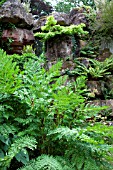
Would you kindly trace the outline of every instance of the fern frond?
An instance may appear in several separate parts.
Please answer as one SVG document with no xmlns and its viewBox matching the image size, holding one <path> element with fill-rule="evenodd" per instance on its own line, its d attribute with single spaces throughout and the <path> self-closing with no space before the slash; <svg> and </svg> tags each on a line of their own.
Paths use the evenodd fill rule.
<svg viewBox="0 0 113 170">
<path fill-rule="evenodd" d="M 16 139 L 15 140 L 11 145 L 6 156 L 4 158 L 0 158 L 0 167 L 7 167 L 9 166 L 12 159 L 21 151 L 24 151 L 22 152 L 26 153 L 26 148 L 28 148 L 32 150 L 36 148 L 36 143 L 37 143 L 35 138 L 27 136 L 23 136 L 25 137 L 21 137 Z"/>
<path fill-rule="evenodd" d="M 21 170 L 48 170 L 46 169 L 53 170 L 63 170 L 63 168 L 60 163 L 61 162 L 56 161 L 58 160 L 56 159 L 52 156 L 44 155 L 42 155 L 37 158 L 37 159 L 30 162 L 28 166 L 27 164 L 25 167 L 18 169 Z"/>
<path fill-rule="evenodd" d="M 0 50 L 0 89 L 1 93 L 12 93 L 17 90 L 17 89 L 21 87 L 21 78 L 19 77 L 20 71 L 16 64 L 17 63 L 13 63 L 11 58 L 8 58 L 8 57 L 5 52 L 1 49 Z"/>
<path fill-rule="evenodd" d="M 15 126 L 8 124 L 10 125 L 6 124 L 2 124 L 1 126 L 0 124 L 0 136 L 3 135 L 6 139 L 9 135 L 10 134 L 16 134 L 14 133 L 18 131 L 17 130 L 19 129 L 15 128 Z"/>
</svg>

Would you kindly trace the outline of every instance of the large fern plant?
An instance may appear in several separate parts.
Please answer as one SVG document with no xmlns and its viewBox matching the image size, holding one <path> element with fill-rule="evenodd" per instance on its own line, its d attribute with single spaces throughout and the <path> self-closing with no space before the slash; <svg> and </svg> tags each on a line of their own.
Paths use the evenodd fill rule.
<svg viewBox="0 0 113 170">
<path fill-rule="evenodd" d="M 86 77 L 82 76 L 78 77 L 74 83 L 67 81 L 68 75 L 60 76 L 60 70 L 62 66 L 62 62 L 59 61 L 56 65 L 53 65 L 48 71 L 43 68 L 44 59 L 40 58 L 30 59 L 30 58 L 23 63 L 22 72 L 17 66 L 21 60 L 19 60 L 17 65 L 13 60 L 2 51 L 1 54 L 4 61 L 0 60 L 2 62 L 5 66 L 1 73 L 2 75 L 4 71 L 6 75 L 3 80 L 8 84 L 6 89 L 2 83 L 0 84 L 0 88 L 3 89 L 0 93 L 0 168 L 3 170 L 10 169 L 17 169 L 24 165 L 21 169 L 26 170 L 38 169 L 41 170 L 45 169 L 56 170 L 83 170 L 81 169 L 88 170 L 89 166 L 93 170 L 105 170 L 112 165 L 112 160 L 109 158 L 112 157 L 112 141 L 113 137 L 111 132 L 113 128 L 106 125 L 101 125 L 101 123 L 96 124 L 96 119 L 98 116 L 98 112 L 104 108 L 99 108 L 86 104 L 87 98 Z M 7 67 L 7 60 L 9 61 L 11 67 Z M 93 117 L 93 122 L 88 121 Z M 6 73 L 6 69 L 10 69 Z"/>
</svg>

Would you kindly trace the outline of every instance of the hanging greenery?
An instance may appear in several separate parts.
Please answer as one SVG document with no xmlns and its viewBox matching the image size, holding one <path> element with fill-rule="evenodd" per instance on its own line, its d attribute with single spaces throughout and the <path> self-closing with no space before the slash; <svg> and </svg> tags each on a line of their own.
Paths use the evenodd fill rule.
<svg viewBox="0 0 113 170">
<path fill-rule="evenodd" d="M 57 35 L 63 35 L 63 34 L 67 35 L 71 35 L 76 34 L 80 36 L 83 35 L 87 35 L 88 33 L 88 32 L 83 30 L 83 29 L 85 26 L 86 25 L 82 23 L 78 25 L 62 26 L 60 26 L 54 18 L 54 16 L 50 16 L 46 18 L 48 19 L 47 20 L 44 27 L 43 25 L 41 28 L 42 32 L 35 33 L 34 35 L 42 39 L 42 41 L 46 41 L 51 38 L 55 37 Z"/>
</svg>

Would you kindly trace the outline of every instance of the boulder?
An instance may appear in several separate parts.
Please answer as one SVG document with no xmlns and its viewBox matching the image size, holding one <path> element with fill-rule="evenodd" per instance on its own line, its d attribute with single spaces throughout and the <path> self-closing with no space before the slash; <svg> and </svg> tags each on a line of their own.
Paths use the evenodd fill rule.
<svg viewBox="0 0 113 170">
<path fill-rule="evenodd" d="M 68 58 L 68 60 L 72 60 L 73 58 L 73 45 L 71 36 L 65 35 L 59 35 L 61 36 L 56 36 L 53 38 L 49 39 L 46 43 L 46 54 L 48 61 L 57 61 L 59 57 L 60 58 L 63 59 L 65 62 Z"/>
<path fill-rule="evenodd" d="M 57 19 L 57 24 L 61 25 L 62 26 L 68 26 L 69 24 L 69 15 L 65 13 L 61 12 L 53 12 L 52 14 L 54 17 L 56 21 Z"/>
<path fill-rule="evenodd" d="M 73 24 L 74 25 L 78 25 L 82 23 L 84 23 L 88 28 L 89 22 L 88 24 L 88 20 L 85 14 L 85 13 L 89 13 L 90 12 L 90 8 L 88 9 L 87 9 L 83 7 L 77 7 L 73 9 L 71 10 L 73 11 L 70 11 L 69 19 L 70 21 L 70 25 Z"/>
<path fill-rule="evenodd" d="M 99 96 L 103 96 L 102 90 L 103 91 L 104 82 L 100 81 L 87 81 L 87 87 L 90 92 L 90 93 L 92 96 L 91 97 Z"/>
<path fill-rule="evenodd" d="M 19 0 L 8 0 L 1 6 L 0 11 L 0 22 L 3 23 L 11 23 L 15 25 L 16 27 L 30 29 L 34 26 L 33 25 L 34 21 L 31 13 L 28 13 L 22 4 Z"/>
<path fill-rule="evenodd" d="M 65 13 L 61 12 L 54 12 L 49 15 L 50 17 L 51 15 L 54 16 L 55 20 L 57 20 L 57 24 L 61 25 L 62 26 L 69 26 L 69 15 Z M 39 20 L 36 21 L 38 22 L 35 22 L 35 26 L 33 30 L 35 32 L 41 31 L 41 26 L 44 26 L 46 22 L 48 16 L 42 16 L 42 18 L 41 16 Z"/>
<path fill-rule="evenodd" d="M 33 44 L 35 39 L 34 38 L 33 32 L 29 30 L 25 29 L 15 28 L 17 29 L 8 30 L 4 30 L 2 36 L 2 44 L 5 44 L 6 49 L 4 50 L 8 51 L 6 52 L 11 54 L 16 53 L 21 54 L 22 52 L 23 46 L 28 45 L 29 45 Z M 6 48 L 9 47 L 11 48 Z"/>
<path fill-rule="evenodd" d="M 40 18 L 39 17 L 47 15 L 53 11 L 52 6 L 50 6 L 50 5 L 46 3 L 41 0 L 31 0 L 30 2 L 30 6 L 32 14 L 35 15 L 36 18 Z"/>
</svg>

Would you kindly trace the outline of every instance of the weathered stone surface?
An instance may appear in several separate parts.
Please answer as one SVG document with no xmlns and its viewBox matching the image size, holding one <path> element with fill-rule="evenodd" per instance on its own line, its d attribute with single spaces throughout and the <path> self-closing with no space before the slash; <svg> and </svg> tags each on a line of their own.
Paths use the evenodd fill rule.
<svg viewBox="0 0 113 170">
<path fill-rule="evenodd" d="M 2 36 L 2 43 L 7 45 L 7 43 L 9 43 L 10 48 L 4 49 L 8 52 L 6 53 L 17 53 L 21 54 L 23 47 L 23 46 L 28 45 L 29 45 L 33 44 L 35 39 L 34 38 L 33 32 L 29 30 L 17 28 L 16 29 L 8 30 L 4 30 Z M 9 39 L 10 39 L 11 42 L 8 42 Z"/>
<path fill-rule="evenodd" d="M 39 18 L 36 22 L 35 20 L 33 31 L 34 33 L 39 32 L 41 31 L 41 27 L 45 25 L 47 18 L 47 16 L 42 16 L 41 18 L 40 16 L 40 20 Z"/>
<path fill-rule="evenodd" d="M 94 100 L 89 103 L 92 104 L 96 106 L 107 106 L 110 107 L 106 110 L 109 110 L 110 112 L 110 114 L 113 118 L 113 99 L 108 99 L 110 100 Z M 111 110 L 112 111 L 110 111 L 110 110 Z"/>
<path fill-rule="evenodd" d="M 109 48 L 104 48 L 106 49 L 101 50 L 100 55 L 96 58 L 100 61 L 104 61 L 105 59 L 110 57 L 112 53 L 110 52 Z"/>
<path fill-rule="evenodd" d="M 71 36 L 66 36 L 62 35 L 60 36 L 61 37 L 57 36 L 48 40 L 46 44 L 46 54 L 48 61 L 55 61 L 59 59 L 57 58 L 60 58 L 64 60 L 67 60 L 67 56 L 70 60 L 73 58 L 73 54 L 72 50 L 73 52 L 72 48 L 73 50 L 73 45 L 72 41 Z"/>
<path fill-rule="evenodd" d="M 88 11 L 88 9 L 86 10 L 85 8 L 81 8 L 77 7 L 77 8 L 72 9 L 72 11 L 71 11 L 69 16 L 70 24 L 77 25 L 81 24 L 82 23 L 86 24 L 87 27 L 88 25 L 89 24 L 85 14 L 83 13 L 89 13 L 90 12 L 90 8 Z"/>
<path fill-rule="evenodd" d="M 83 40 L 79 40 L 80 48 L 80 49 L 84 48 L 87 44 L 87 42 Z"/>
<path fill-rule="evenodd" d="M 105 49 L 109 50 L 110 53 L 113 54 L 113 38 L 112 37 L 109 39 L 105 37 L 103 37 L 101 43 L 100 50 L 105 51 L 103 50 L 107 50 Z M 110 29 L 110 34 L 113 35 L 112 31 L 113 31 L 112 29 L 111 31 Z"/>
<path fill-rule="evenodd" d="M 113 91 L 113 75 L 107 75 L 106 78 L 105 84 L 108 91 L 112 91 L 111 90 Z"/>
<path fill-rule="evenodd" d="M 88 68 L 90 64 L 89 58 L 80 57 L 76 59 L 78 60 L 78 61 L 83 64 Z"/>
<path fill-rule="evenodd" d="M 97 96 L 102 96 L 103 94 L 102 95 L 103 82 L 101 81 L 87 81 L 87 85 L 88 89 L 95 98 L 95 94 Z"/>
<path fill-rule="evenodd" d="M 69 24 L 69 15 L 65 13 L 61 12 L 53 12 L 52 14 L 54 17 L 56 21 L 57 19 L 57 24 L 64 26 L 68 26 Z"/>
<path fill-rule="evenodd" d="M 47 15 L 53 11 L 52 6 L 49 5 L 41 0 L 31 0 L 30 3 L 31 11 L 33 15 L 36 15 L 36 18 L 40 18 L 39 17 Z"/>
<path fill-rule="evenodd" d="M 20 2 L 19 0 L 9 0 L 5 2 L 0 9 L 0 22 L 7 23 L 11 23 L 15 25 L 16 27 L 30 29 L 33 27 L 33 23 L 34 23 L 33 19 L 32 14 L 28 13 L 27 12 L 23 6 Z"/>
</svg>

